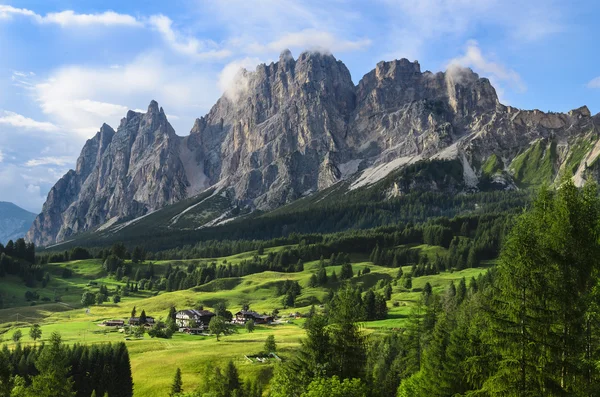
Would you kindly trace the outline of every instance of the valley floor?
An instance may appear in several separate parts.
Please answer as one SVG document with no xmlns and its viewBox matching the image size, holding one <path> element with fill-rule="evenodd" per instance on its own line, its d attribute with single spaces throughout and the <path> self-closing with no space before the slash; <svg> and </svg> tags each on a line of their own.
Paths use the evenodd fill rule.
<svg viewBox="0 0 600 397">
<path fill-rule="evenodd" d="M 324 287 L 307 288 L 308 279 L 318 269 L 318 261 L 305 263 L 304 271 L 295 273 L 264 272 L 238 278 L 218 279 L 204 285 L 187 290 L 169 292 L 141 291 L 125 298 L 118 304 L 108 303 L 92 306 L 88 312 L 81 305 L 81 294 L 85 291 L 95 292 L 100 284 L 105 284 L 110 290 L 123 283 L 104 277 L 100 260 L 88 260 L 49 265 L 53 277 L 46 288 L 36 289 L 41 298 L 59 296 L 62 303 L 38 303 L 32 306 L 22 298 L 27 288 L 16 278 L 10 282 L 4 282 L 0 289 L 6 297 L 5 306 L 11 306 L 0 311 L 0 336 L 10 347 L 15 346 L 10 337 L 17 328 L 23 331 L 22 344 L 34 343 L 28 336 L 30 324 L 41 323 L 42 341 L 58 330 L 66 343 L 103 343 L 123 341 L 125 336 L 114 329 L 98 326 L 101 321 L 111 319 L 127 319 L 135 305 L 138 314 L 143 309 L 149 317 L 165 318 L 170 307 L 174 306 L 179 310 L 197 307 L 200 303 L 208 310 L 221 301 L 234 313 L 247 303 L 253 311 L 270 313 L 278 308 L 284 324 L 258 326 L 252 334 L 239 326 L 238 332 L 224 337 L 217 343 L 215 336 L 197 336 L 175 333 L 171 339 L 150 338 L 147 334 L 141 339 L 130 338 L 126 343 L 129 350 L 136 396 L 165 396 L 178 366 L 182 371 L 184 389 L 190 391 L 199 385 L 205 366 L 209 363 L 216 366 L 223 366 L 231 359 L 238 366 L 242 378 L 252 377 L 268 379 L 272 371 L 272 364 L 251 363 L 245 356 L 261 352 L 267 335 L 275 335 L 278 355 L 284 359 L 293 354 L 304 334 L 303 319 L 290 319 L 289 314 L 293 312 L 307 313 L 312 303 L 322 301 L 328 292 Z M 387 319 L 363 323 L 367 333 L 393 332 L 402 329 L 414 303 L 419 299 L 423 287 L 428 281 L 435 291 L 442 291 L 452 281 L 457 282 L 464 277 L 468 280 L 487 271 L 483 267 L 414 278 L 411 291 L 404 289 L 399 284 L 393 287 L 392 297 L 388 302 L 388 314 Z M 355 274 L 351 281 L 367 289 L 378 285 L 379 280 L 394 280 L 399 269 L 376 266 L 362 258 L 353 258 L 352 266 Z M 282 309 L 282 296 L 277 296 L 277 283 L 285 280 L 294 280 L 300 283 L 302 290 L 294 308 Z M 155 263 L 156 272 L 163 272 L 169 262 L 174 266 L 185 266 L 198 260 L 166 261 Z M 208 261 L 236 263 L 255 254 L 250 252 L 225 258 L 208 259 Z M 420 246 L 415 248 L 434 255 L 444 249 L 440 247 Z M 64 267 L 73 269 L 73 277 L 64 279 L 60 275 Z M 340 273 L 340 266 L 327 267 L 327 274 Z M 367 266 L 371 272 L 357 278 L 356 273 Z M 410 266 L 404 266 L 404 272 L 410 272 Z M 98 285 L 89 285 L 93 279 Z"/>
</svg>

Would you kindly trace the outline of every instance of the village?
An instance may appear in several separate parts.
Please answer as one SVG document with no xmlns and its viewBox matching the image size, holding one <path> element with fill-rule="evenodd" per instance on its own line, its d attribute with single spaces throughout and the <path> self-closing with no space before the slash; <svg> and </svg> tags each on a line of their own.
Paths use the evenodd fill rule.
<svg viewBox="0 0 600 397">
<path fill-rule="evenodd" d="M 157 336 L 156 333 L 152 333 L 152 329 L 166 329 L 169 318 L 177 332 L 193 335 L 199 335 L 208 336 L 212 334 L 209 328 L 210 323 L 213 318 L 217 317 L 216 313 L 202 308 L 196 309 L 188 309 L 175 311 L 173 307 L 169 317 L 166 321 L 159 320 L 154 317 L 146 315 L 144 309 L 137 317 L 135 307 L 129 320 L 115 319 L 105 320 L 98 324 L 99 326 L 115 328 L 124 333 L 136 333 L 134 330 L 138 330 L 136 337 L 142 337 L 145 330 L 151 336 Z M 272 314 L 260 314 L 246 307 L 233 314 L 226 310 L 221 317 L 228 326 L 248 326 L 251 322 L 251 326 L 258 325 L 271 325 L 287 323 L 286 319 L 279 317 L 277 312 Z M 299 319 L 303 317 L 302 313 L 294 312 L 287 316 L 288 319 Z"/>
</svg>

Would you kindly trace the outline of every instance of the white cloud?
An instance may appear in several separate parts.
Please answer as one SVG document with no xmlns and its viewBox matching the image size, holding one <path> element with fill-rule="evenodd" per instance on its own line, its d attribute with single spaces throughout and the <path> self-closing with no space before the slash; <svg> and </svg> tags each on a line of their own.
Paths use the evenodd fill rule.
<svg viewBox="0 0 600 397">
<path fill-rule="evenodd" d="M 93 14 L 80 14 L 70 10 L 47 14 L 43 16 L 31 10 L 17 8 L 10 6 L 0 5 L 0 19 L 8 19 L 15 15 L 20 15 L 29 17 L 41 24 L 55 24 L 63 27 L 110 26 L 150 27 L 159 33 L 167 45 L 174 51 L 194 58 L 199 61 L 224 59 L 232 55 L 231 50 L 219 47 L 216 43 L 210 40 L 200 40 L 194 37 L 186 35 L 173 29 L 173 22 L 169 17 L 160 14 L 140 19 L 127 14 L 122 14 L 111 11 Z M 113 65 L 115 69 L 121 65 Z"/>
<path fill-rule="evenodd" d="M 0 18 L 4 19 L 8 19 L 15 15 L 25 16 L 33 18 L 36 22 L 44 24 L 56 24 L 62 27 L 73 26 L 89 26 L 93 25 L 110 26 L 114 26 L 118 25 L 125 26 L 144 26 L 141 22 L 134 17 L 126 14 L 121 14 L 111 11 L 107 11 L 102 13 L 90 14 L 78 14 L 71 10 L 67 10 L 55 13 L 49 13 L 43 16 L 31 10 L 4 5 L 0 5 Z"/>
<path fill-rule="evenodd" d="M 0 111 L 0 124 L 9 125 L 15 127 L 27 129 L 32 130 L 37 130 L 41 131 L 50 132 L 58 131 L 59 129 L 57 126 L 49 122 L 44 122 L 36 121 L 14 112 L 8 111 Z"/>
<path fill-rule="evenodd" d="M 252 71 L 261 61 L 257 58 L 246 58 L 234 61 L 225 66 L 219 75 L 218 81 L 218 85 L 222 92 L 226 95 L 228 99 L 234 102 L 248 89 L 248 78 L 246 70 Z"/>
<path fill-rule="evenodd" d="M 587 83 L 587 87 L 590 88 L 596 89 L 600 89 L 600 76 L 591 80 Z"/>
<path fill-rule="evenodd" d="M 2 150 L 0 150 L 0 163 L 3 162 L 4 158 L 4 152 L 3 154 Z"/>
<path fill-rule="evenodd" d="M 366 26 L 360 12 L 352 11 L 353 6 L 348 6 L 347 2 L 327 2 L 312 0 L 300 2 L 293 0 L 265 0 L 250 2 L 243 0 L 232 0 L 225 2 L 202 0 L 202 8 L 210 18 L 202 21 L 206 24 L 212 24 L 227 31 L 226 47 L 238 55 L 244 54 L 251 57 L 261 53 L 277 56 L 279 52 L 287 48 L 295 50 L 317 50 L 327 52 L 346 52 L 362 50 L 371 45 L 371 40 L 363 35 L 365 30 L 356 28 Z"/>
<path fill-rule="evenodd" d="M 19 15 L 31 17 L 38 19 L 40 17 L 36 13 L 30 10 L 21 8 L 17 8 L 7 5 L 0 5 L 0 19 L 8 19 L 15 15 Z"/>
<path fill-rule="evenodd" d="M 64 156 L 62 157 L 43 157 L 29 160 L 24 164 L 28 167 L 33 167 L 50 165 L 59 166 L 64 166 L 69 164 L 74 163 L 74 159 L 72 157 Z"/>
<path fill-rule="evenodd" d="M 130 63 L 121 65 L 121 68 L 72 66 L 63 67 L 51 72 L 48 78 L 35 84 L 31 92 L 45 114 L 66 131 L 72 131 L 83 137 L 90 137 L 105 122 L 116 128 L 120 119 L 125 116 L 128 109 L 144 109 L 151 99 L 156 99 L 166 110 L 172 109 L 177 111 L 183 127 L 175 130 L 184 135 L 191 128 L 194 118 L 204 113 L 214 102 L 219 94 L 213 77 L 217 74 L 213 71 L 200 69 L 193 65 L 175 65 L 167 64 L 161 55 L 156 53 L 142 54 Z"/>
<path fill-rule="evenodd" d="M 466 67 L 471 68 L 475 71 L 490 79 L 490 80 L 502 94 L 502 84 L 507 83 L 514 89 L 521 92 L 525 91 L 526 87 L 519 74 L 515 71 L 497 62 L 491 61 L 484 56 L 476 41 L 472 40 L 467 43 L 465 52 L 462 56 L 452 59 L 447 66 L 451 73 L 455 67 Z"/>
<path fill-rule="evenodd" d="M 94 25 L 113 26 L 117 25 L 126 26 L 142 26 L 142 23 L 132 16 L 124 14 L 120 14 L 112 11 L 107 11 L 102 13 L 92 14 L 78 14 L 71 10 L 68 10 L 56 13 L 50 13 L 40 19 L 44 23 L 52 23 L 57 24 L 63 27 L 70 26 L 85 26 Z"/>
<path fill-rule="evenodd" d="M 292 48 L 304 50 L 318 50 L 328 52 L 344 52 L 364 49 L 371 45 L 371 40 L 367 39 L 362 39 L 354 41 L 341 39 L 329 32 L 313 29 L 306 29 L 297 32 L 287 33 L 283 35 L 279 38 L 264 45 L 257 44 L 250 47 L 250 51 L 270 51 L 277 52 L 285 49 Z"/>
<path fill-rule="evenodd" d="M 149 24 L 160 33 L 167 44 L 176 52 L 193 57 L 199 60 L 214 59 L 222 59 L 231 56 L 231 51 L 226 49 L 219 49 L 216 43 L 210 40 L 199 40 L 190 36 L 185 36 L 179 32 L 175 31 L 172 26 L 173 22 L 169 17 L 162 15 L 154 15 L 149 18 Z"/>
</svg>

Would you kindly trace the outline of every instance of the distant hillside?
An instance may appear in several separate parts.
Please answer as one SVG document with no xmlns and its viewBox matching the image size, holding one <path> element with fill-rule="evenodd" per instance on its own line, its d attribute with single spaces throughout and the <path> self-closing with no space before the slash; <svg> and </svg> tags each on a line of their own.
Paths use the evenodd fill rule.
<svg viewBox="0 0 600 397">
<path fill-rule="evenodd" d="M 24 237 L 35 219 L 36 215 L 19 207 L 13 203 L 0 201 L 0 243 L 4 244 L 8 241 Z"/>
</svg>

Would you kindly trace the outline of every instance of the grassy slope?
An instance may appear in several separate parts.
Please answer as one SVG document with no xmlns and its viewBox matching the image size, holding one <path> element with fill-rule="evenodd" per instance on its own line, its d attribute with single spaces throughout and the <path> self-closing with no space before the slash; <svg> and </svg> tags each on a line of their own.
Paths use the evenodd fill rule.
<svg viewBox="0 0 600 397">
<path fill-rule="evenodd" d="M 499 172 L 503 171 L 504 167 L 502 161 L 496 154 L 492 154 L 485 162 L 482 167 L 482 173 L 487 176 L 491 176 Z"/>
<path fill-rule="evenodd" d="M 278 307 L 282 316 L 296 310 L 306 311 L 311 303 L 324 298 L 326 289 L 305 287 L 312 272 L 316 272 L 318 261 L 306 263 L 304 272 L 295 273 L 264 272 L 240 278 L 216 280 L 206 285 L 188 290 L 157 294 L 144 292 L 123 299 L 120 304 L 107 304 L 92 307 L 89 315 L 78 302 L 83 290 L 95 291 L 97 287 L 87 285 L 91 279 L 106 283 L 112 288 L 116 281 L 103 277 L 100 262 L 93 260 L 51 265 L 52 273 L 58 275 L 63 266 L 73 269 L 74 277 L 65 281 L 55 276 L 47 288 L 63 288 L 68 285 L 69 291 L 62 296 L 65 302 L 16 307 L 0 310 L 0 332 L 5 331 L 4 338 L 8 339 L 16 328 L 23 328 L 23 343 L 31 343 L 27 335 L 29 323 L 42 322 L 43 338 L 48 337 L 52 331 L 59 331 L 67 343 L 101 343 L 123 340 L 123 335 L 116 332 L 107 332 L 96 324 L 105 319 L 128 317 L 134 305 L 140 313 L 142 308 L 151 316 L 164 317 L 172 304 L 179 309 L 192 307 L 201 302 L 208 308 L 222 300 L 234 312 L 244 303 L 249 303 L 252 309 L 261 312 L 269 312 Z M 267 364 L 250 364 L 243 355 L 260 352 L 267 334 L 275 334 L 281 356 L 285 358 L 296 348 L 304 334 L 300 320 L 292 320 L 289 324 L 259 327 L 250 335 L 243 328 L 236 334 L 222 338 L 222 342 L 216 342 L 215 338 L 177 334 L 171 340 L 145 338 L 126 342 L 130 351 L 136 396 L 162 396 L 167 392 L 176 367 L 182 368 L 184 387 L 191 391 L 198 383 L 207 361 L 219 366 L 231 359 L 238 364 L 242 376 L 266 377 L 273 368 Z M 392 299 L 389 303 L 389 319 L 364 323 L 367 332 L 383 332 L 387 329 L 402 327 L 411 307 L 418 298 L 425 283 L 430 282 L 435 290 L 442 290 L 450 282 L 479 275 L 486 269 L 469 269 L 459 272 L 420 277 L 413 280 L 413 291 L 407 291 L 398 286 L 394 286 Z M 351 279 L 353 283 L 360 283 L 366 288 L 376 285 L 380 279 L 394 279 L 398 269 L 382 268 L 356 258 L 353 267 L 355 274 L 367 265 L 372 273 Z M 298 280 L 304 288 L 297 301 L 299 309 L 282 310 L 281 297 L 276 296 L 276 283 L 284 279 Z M 15 296 L 23 296 L 24 290 L 17 279 L 2 285 L 3 291 L 9 285 Z M 412 247 L 433 256 L 446 253 L 442 247 L 422 246 Z M 250 252 L 216 260 L 235 263 L 255 253 Z M 156 270 L 161 273 L 169 262 L 184 266 L 190 261 L 165 261 L 157 263 Z M 340 266 L 327 267 L 329 275 L 335 270 L 340 275 Z M 390 304 L 394 301 L 400 302 L 396 308 Z M 407 266 L 403 270 L 408 273 L 411 267 Z"/>
<path fill-rule="evenodd" d="M 571 146 L 570 154 L 565 163 L 565 169 L 569 176 L 575 174 L 581 163 L 586 156 L 593 147 L 595 143 L 593 140 L 584 137 L 576 140 Z"/>
<path fill-rule="evenodd" d="M 538 140 L 524 152 L 515 158 L 509 167 L 513 171 L 515 180 L 519 187 L 529 187 L 552 183 L 555 175 L 554 166 L 556 158 L 556 143 L 552 141 L 549 143 L 543 140 Z"/>
</svg>

